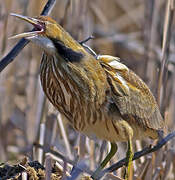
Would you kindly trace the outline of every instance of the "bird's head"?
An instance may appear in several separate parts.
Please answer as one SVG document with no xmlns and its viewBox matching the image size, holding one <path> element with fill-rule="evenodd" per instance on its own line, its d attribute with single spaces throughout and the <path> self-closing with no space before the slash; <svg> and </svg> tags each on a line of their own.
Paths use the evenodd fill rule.
<svg viewBox="0 0 175 180">
<path fill-rule="evenodd" d="M 10 37 L 10 39 L 20 38 L 24 38 L 29 40 L 40 46 L 46 51 L 49 53 L 54 53 L 52 52 L 56 51 L 56 44 L 62 46 L 63 46 L 66 48 L 70 48 L 74 50 L 75 51 L 84 51 L 84 48 L 67 33 L 56 21 L 51 18 L 47 16 L 29 17 L 12 13 L 11 14 L 11 15 L 16 17 L 29 23 L 33 25 L 34 29 L 33 31 L 27 32 L 26 32 Z"/>
</svg>

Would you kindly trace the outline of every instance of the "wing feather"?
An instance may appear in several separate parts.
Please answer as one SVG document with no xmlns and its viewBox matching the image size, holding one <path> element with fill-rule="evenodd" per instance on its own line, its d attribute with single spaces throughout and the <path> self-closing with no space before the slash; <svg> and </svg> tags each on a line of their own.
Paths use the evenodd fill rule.
<svg viewBox="0 0 175 180">
<path fill-rule="evenodd" d="M 115 57 L 109 56 L 109 58 L 105 56 L 105 57 L 102 56 L 98 58 L 101 64 L 104 68 L 107 74 L 109 85 L 110 83 L 111 89 L 111 98 L 118 108 L 123 118 L 129 122 L 129 123 L 133 123 L 130 121 L 135 121 L 138 125 L 144 128 L 147 127 L 147 128 L 156 129 L 154 130 L 162 129 L 164 126 L 164 122 L 155 99 L 153 95 L 146 84 L 132 71 L 128 69 L 125 65 L 118 61 Z"/>
</svg>

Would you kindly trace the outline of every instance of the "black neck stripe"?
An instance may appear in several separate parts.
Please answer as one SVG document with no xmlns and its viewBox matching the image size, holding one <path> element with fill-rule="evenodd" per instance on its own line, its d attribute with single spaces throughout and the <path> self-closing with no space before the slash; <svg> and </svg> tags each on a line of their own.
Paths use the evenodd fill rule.
<svg viewBox="0 0 175 180">
<path fill-rule="evenodd" d="M 66 47 L 62 42 L 56 39 L 51 38 L 51 39 L 57 50 L 59 55 L 64 59 L 67 61 L 72 62 L 78 62 L 83 58 L 83 54 L 79 52 L 75 51 L 70 48 Z"/>
</svg>

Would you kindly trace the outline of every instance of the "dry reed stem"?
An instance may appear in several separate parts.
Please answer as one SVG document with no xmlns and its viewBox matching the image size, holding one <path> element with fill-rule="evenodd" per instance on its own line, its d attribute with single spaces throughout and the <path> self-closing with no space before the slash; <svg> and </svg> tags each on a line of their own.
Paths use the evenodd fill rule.
<svg viewBox="0 0 175 180">
<path fill-rule="evenodd" d="M 165 17 L 165 10 L 164 6 L 167 1 L 158 1 L 146 0 L 143 2 L 136 0 L 119 2 L 118 0 L 108 1 L 109 0 L 83 1 L 80 0 L 70 1 L 61 0 L 56 3 L 51 15 L 55 19 L 59 22 L 63 19 L 65 29 L 69 31 L 77 40 L 81 40 L 93 34 L 97 38 L 92 41 L 88 42 L 96 52 L 102 54 L 103 53 L 121 57 L 122 61 L 142 77 L 149 84 L 154 93 L 157 85 L 157 70 L 162 62 L 162 56 L 160 43 L 163 36 L 165 37 L 164 43 L 168 40 L 162 33 L 163 25 Z M 32 158 L 38 158 L 31 155 L 31 142 L 33 138 L 29 140 L 26 132 L 34 132 L 35 142 L 38 142 L 40 129 L 39 124 L 46 123 L 46 135 L 49 131 L 50 135 L 45 140 L 45 153 L 49 145 L 56 147 L 59 152 L 66 152 L 65 140 L 60 136 L 56 127 L 50 127 L 53 119 L 56 125 L 56 122 L 51 114 L 57 115 L 54 111 L 50 112 L 48 102 L 45 105 L 45 99 L 42 95 L 42 91 L 38 85 L 37 75 L 39 70 L 39 59 L 41 55 L 38 51 L 32 50 L 32 55 L 28 46 L 16 59 L 14 63 L 7 68 L 0 75 L 0 129 L 1 133 L 0 142 L 0 156 L 3 161 L 11 158 L 11 153 L 14 159 L 18 159 L 23 154 L 27 154 Z M 160 93 L 162 97 L 162 112 L 167 114 L 165 116 L 167 124 L 173 131 L 174 127 L 174 92 L 175 86 L 172 82 L 174 81 L 174 42 L 172 38 L 170 42 L 171 46 L 167 60 L 172 65 L 165 63 L 165 67 L 163 75 L 163 93 Z M 0 40 L 2 47 L 7 53 L 14 42 L 7 40 L 7 37 L 15 33 L 24 31 L 24 25 L 12 21 L 10 17 L 6 23 L 7 13 L 5 9 L 4 4 L 0 2 L 0 29 L 1 35 Z M 174 175 L 175 163 L 173 164 L 175 157 L 173 152 L 170 153 L 170 147 L 174 147 L 175 141 L 172 140 L 161 155 L 162 160 L 157 163 L 159 167 L 162 163 L 166 166 L 161 166 L 161 170 L 156 172 L 156 179 L 164 170 L 166 179 L 174 179 Z M 28 4 L 23 0 L 19 2 L 15 1 L 5 1 L 7 4 L 8 11 L 32 16 L 38 14 L 37 10 L 33 11 L 30 8 L 37 9 L 35 2 L 28 1 Z M 97 159 L 101 159 L 106 151 L 106 147 L 102 147 L 103 151 L 100 150 L 101 142 L 96 141 L 94 147 L 89 145 L 87 140 L 84 152 L 85 157 L 89 157 L 89 153 L 94 152 L 94 158 L 91 157 L 93 163 L 90 166 L 91 170 L 100 163 Z M 77 133 L 66 125 L 67 140 L 70 145 L 70 150 L 74 159 L 76 159 L 75 147 L 77 143 Z M 145 164 L 148 158 L 144 155 L 144 162 L 139 160 L 135 165 L 135 174 L 134 178 L 140 178 L 144 179 L 149 170 Z M 141 147 L 145 147 L 150 141 L 140 141 Z M 150 53 L 149 45 L 153 51 L 153 56 L 152 61 L 148 56 Z M 118 161 L 118 156 L 123 157 L 120 151 L 114 161 Z M 151 169 L 156 170 L 156 164 L 153 164 Z M 148 16 L 144 18 L 143 8 Z M 69 166 L 69 160 L 62 158 Z M 43 5 L 38 0 L 39 8 Z M 175 23 L 172 22 L 171 28 L 174 28 Z M 172 30 L 172 35 L 168 34 L 169 38 L 174 35 Z M 145 68 L 147 62 L 151 65 Z M 161 156 L 158 153 L 156 160 Z M 171 14 L 173 10 L 174 5 L 172 5 Z M 125 146 L 121 147 L 124 152 Z M 83 161 L 89 162 L 87 158 Z M 50 143 L 47 142 L 50 137 Z M 167 26 L 168 31 L 171 29 Z M 142 32 L 147 29 L 146 33 Z"/>
</svg>

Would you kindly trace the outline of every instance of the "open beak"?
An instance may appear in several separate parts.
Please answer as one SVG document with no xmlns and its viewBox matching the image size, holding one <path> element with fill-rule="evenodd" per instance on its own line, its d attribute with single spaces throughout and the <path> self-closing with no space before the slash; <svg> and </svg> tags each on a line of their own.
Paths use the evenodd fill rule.
<svg viewBox="0 0 175 180">
<path fill-rule="evenodd" d="M 34 26 L 34 30 L 30 32 L 26 32 L 16 35 L 13 36 L 8 39 L 22 38 L 31 39 L 29 38 L 34 37 L 43 32 L 44 32 L 45 27 L 43 23 L 38 20 L 38 19 L 25 16 L 12 13 L 9 15 L 14 16 L 27 22 L 33 25 Z"/>
</svg>

